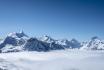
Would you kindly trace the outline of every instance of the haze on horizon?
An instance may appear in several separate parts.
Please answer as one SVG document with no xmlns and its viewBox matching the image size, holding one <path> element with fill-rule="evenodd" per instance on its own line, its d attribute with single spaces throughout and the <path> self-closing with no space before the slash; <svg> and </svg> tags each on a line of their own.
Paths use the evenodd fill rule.
<svg viewBox="0 0 104 70">
<path fill-rule="evenodd" d="M 18 32 L 23 29 L 25 33 L 31 36 L 40 36 L 45 34 L 49 35 L 54 38 L 58 39 L 62 38 L 66 38 L 70 39 L 71 38 L 75 38 L 81 41 L 84 40 L 88 40 L 90 37 L 97 36 L 104 39 L 104 33 L 103 29 L 104 25 L 104 1 L 102 0 L 0 0 L 0 36 L 6 36 L 7 33 L 16 31 L 17 32 Z"/>
</svg>

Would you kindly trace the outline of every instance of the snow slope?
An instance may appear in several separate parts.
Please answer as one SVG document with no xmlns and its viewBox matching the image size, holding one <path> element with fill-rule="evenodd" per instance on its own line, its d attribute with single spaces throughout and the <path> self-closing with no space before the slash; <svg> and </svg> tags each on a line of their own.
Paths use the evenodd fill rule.
<svg viewBox="0 0 104 70">
<path fill-rule="evenodd" d="M 82 47 L 79 49 L 84 50 L 104 50 L 104 40 L 101 39 L 97 37 L 92 37 L 90 41 L 86 42 L 84 42 L 82 43 Z"/>
<path fill-rule="evenodd" d="M 1 53 L 0 56 L 0 70 L 104 70 L 104 51 L 88 51 L 82 50 L 84 51 L 80 50 L 61 50 L 59 51 L 43 52 L 30 52 L 26 51 L 24 52 L 8 53 Z"/>
</svg>

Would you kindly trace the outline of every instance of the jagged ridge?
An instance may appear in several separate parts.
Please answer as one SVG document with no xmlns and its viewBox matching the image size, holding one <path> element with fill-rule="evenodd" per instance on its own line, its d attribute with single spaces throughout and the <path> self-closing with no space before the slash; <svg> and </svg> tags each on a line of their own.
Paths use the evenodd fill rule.
<svg viewBox="0 0 104 70">
<path fill-rule="evenodd" d="M 66 48 L 70 49 L 89 50 L 104 50 L 104 41 L 100 39 L 97 37 L 92 37 L 90 41 L 81 43 L 75 39 L 70 40 L 70 41 L 66 39 L 58 40 L 56 40 L 52 38 L 49 36 L 45 35 L 39 38 L 32 38 L 27 35 L 22 31 L 23 32 L 17 33 L 15 32 L 8 34 L 6 38 L 2 40 L 2 42 L 0 44 L 0 50 L 1 50 L 0 52 L 11 52 L 26 51 L 40 51 L 38 52 L 43 51 L 47 52 L 46 51 L 57 50 L 68 49 Z"/>
</svg>

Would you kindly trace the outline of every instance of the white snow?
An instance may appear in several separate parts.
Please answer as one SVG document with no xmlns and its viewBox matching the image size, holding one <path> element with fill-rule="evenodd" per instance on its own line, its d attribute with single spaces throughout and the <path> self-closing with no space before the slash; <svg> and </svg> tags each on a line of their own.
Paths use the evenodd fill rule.
<svg viewBox="0 0 104 70">
<path fill-rule="evenodd" d="M 6 36 L 10 36 L 15 38 L 16 36 L 17 38 L 16 33 L 17 32 L 13 32 L 11 33 L 10 33 Z"/>
<path fill-rule="evenodd" d="M 67 45 L 67 42 L 70 42 L 66 39 L 60 39 L 62 40 L 57 40 L 56 43 L 60 45 Z"/>
<path fill-rule="evenodd" d="M 15 46 L 7 44 L 6 46 L 1 49 L 2 51 L 2 53 L 10 51 L 13 51 L 13 49 L 15 53 L 15 50 L 23 51 L 23 47 L 21 46 Z"/>
<path fill-rule="evenodd" d="M 94 39 L 87 42 L 83 42 L 82 45 L 83 46 L 79 49 L 83 50 L 85 49 L 86 50 L 104 50 L 104 41 L 98 38 L 96 39 Z"/>
<path fill-rule="evenodd" d="M 55 40 L 49 36 L 45 35 L 44 35 L 38 39 L 41 41 L 43 41 L 49 43 L 55 42 Z"/>
<path fill-rule="evenodd" d="M 44 52 L 30 52 L 26 51 L 24 52 L 8 53 L 1 53 L 0 56 L 0 70 L 4 70 L 2 69 L 7 70 L 5 69 L 10 70 L 104 70 L 104 51 L 88 51 L 82 50 L 84 51 L 80 50 L 62 50 L 58 51 Z"/>
</svg>

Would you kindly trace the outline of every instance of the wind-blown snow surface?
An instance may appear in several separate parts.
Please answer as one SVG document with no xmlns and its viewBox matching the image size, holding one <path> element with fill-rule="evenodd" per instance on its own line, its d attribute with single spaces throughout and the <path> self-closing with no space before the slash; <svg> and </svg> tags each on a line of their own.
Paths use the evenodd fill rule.
<svg viewBox="0 0 104 70">
<path fill-rule="evenodd" d="M 0 56 L 0 70 L 104 70 L 104 51 L 88 51 L 82 50 L 84 51 L 80 50 L 61 50 L 59 51 L 43 52 L 25 52 L 27 51 L 23 52 L 9 53 L 1 53 Z"/>
</svg>

